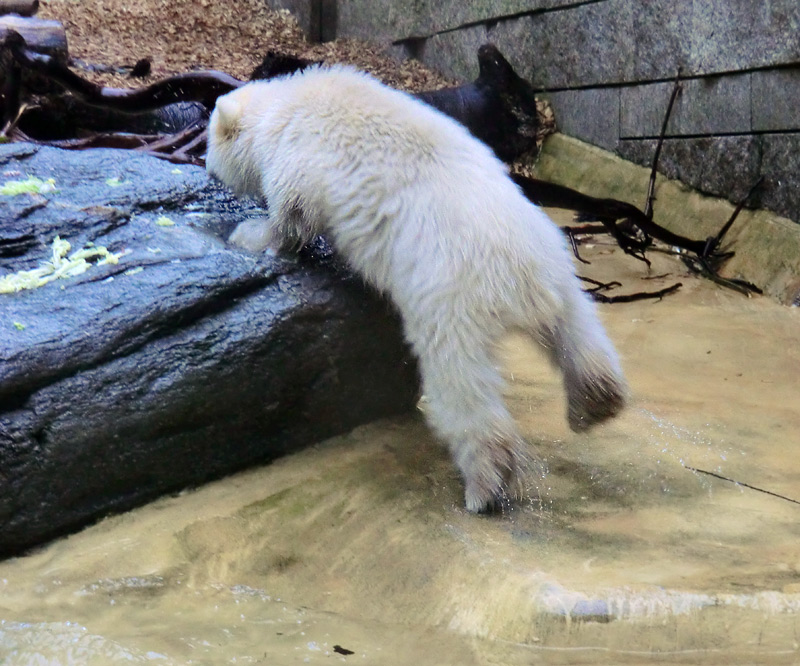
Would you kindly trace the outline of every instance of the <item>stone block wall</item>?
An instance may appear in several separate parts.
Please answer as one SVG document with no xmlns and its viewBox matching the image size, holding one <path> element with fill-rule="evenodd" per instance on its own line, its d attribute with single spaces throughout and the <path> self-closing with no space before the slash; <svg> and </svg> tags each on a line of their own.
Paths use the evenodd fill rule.
<svg viewBox="0 0 800 666">
<path fill-rule="evenodd" d="M 415 57 L 449 75 L 466 81 L 477 76 L 476 48 L 484 42 L 493 41 L 524 76 L 553 103 L 559 128 L 565 133 L 614 152 L 635 162 L 649 165 L 678 67 L 685 80 L 670 121 L 661 161 L 661 171 L 704 192 L 737 200 L 760 175 L 765 179 L 756 203 L 800 223 L 800 1 L 792 0 L 530 0 L 274 0 L 279 3 L 315 6 L 318 23 L 311 34 L 317 38 L 354 37 L 390 44 L 400 57 Z"/>
</svg>

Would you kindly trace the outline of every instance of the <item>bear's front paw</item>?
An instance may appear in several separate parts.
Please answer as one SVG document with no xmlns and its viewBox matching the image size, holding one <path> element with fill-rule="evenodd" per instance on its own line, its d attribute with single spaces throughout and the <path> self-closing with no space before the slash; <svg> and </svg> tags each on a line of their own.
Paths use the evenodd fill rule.
<svg viewBox="0 0 800 666">
<path fill-rule="evenodd" d="M 271 239 L 269 221 L 266 217 L 259 216 L 245 220 L 238 225 L 228 238 L 228 242 L 232 245 L 256 254 L 260 254 L 270 249 Z"/>
</svg>

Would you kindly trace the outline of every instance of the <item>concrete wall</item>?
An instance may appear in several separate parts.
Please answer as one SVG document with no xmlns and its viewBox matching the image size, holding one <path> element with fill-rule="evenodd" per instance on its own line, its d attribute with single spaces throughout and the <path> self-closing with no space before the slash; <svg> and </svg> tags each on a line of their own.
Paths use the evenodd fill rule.
<svg viewBox="0 0 800 666">
<path fill-rule="evenodd" d="M 318 38 L 355 37 L 392 44 L 399 55 L 416 57 L 446 73 L 468 81 L 477 74 L 476 47 L 489 40 L 498 45 L 515 67 L 552 101 L 561 131 L 645 165 L 650 162 L 678 66 L 687 79 L 672 116 L 661 161 L 662 172 L 707 193 L 736 199 L 761 175 L 766 176 L 758 204 L 800 222 L 800 56 L 800 2 L 793 0 L 388 0 L 274 0 L 282 3 L 317 7 L 318 23 L 312 35 Z"/>
</svg>

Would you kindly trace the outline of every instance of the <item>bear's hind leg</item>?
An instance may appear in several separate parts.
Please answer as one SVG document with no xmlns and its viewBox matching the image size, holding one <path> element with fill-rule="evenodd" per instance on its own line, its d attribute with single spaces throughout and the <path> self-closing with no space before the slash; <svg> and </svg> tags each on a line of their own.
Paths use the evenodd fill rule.
<svg viewBox="0 0 800 666">
<path fill-rule="evenodd" d="M 472 512 L 492 511 L 522 494 L 522 477 L 527 472 L 542 466 L 530 453 L 503 401 L 503 380 L 497 368 L 490 344 L 483 343 L 480 336 L 471 334 L 463 327 L 450 326 L 439 340 L 422 348 L 415 344 L 419 356 L 424 392 L 427 400 L 426 417 L 432 428 L 448 445 L 452 458 L 464 481 L 466 508 Z"/>
<path fill-rule="evenodd" d="M 562 290 L 564 307 L 556 322 L 544 329 L 545 340 L 554 361 L 563 373 L 568 405 L 568 421 L 572 430 L 580 432 L 617 415 L 624 407 L 627 397 L 627 388 L 617 354 L 602 325 L 591 301 L 576 285 L 569 284 Z"/>
</svg>

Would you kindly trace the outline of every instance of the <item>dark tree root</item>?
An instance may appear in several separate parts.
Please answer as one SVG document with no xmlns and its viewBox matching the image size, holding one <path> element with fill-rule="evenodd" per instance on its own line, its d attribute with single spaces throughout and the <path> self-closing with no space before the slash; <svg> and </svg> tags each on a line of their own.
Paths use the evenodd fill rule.
<svg viewBox="0 0 800 666">
<path fill-rule="evenodd" d="M 6 73 L 0 93 L 0 101 L 2 105 L 0 121 L 0 132 L 5 136 L 19 119 L 23 109 L 21 98 L 21 76 L 20 67 L 7 49 L 3 46 L 0 50 L 0 70 Z"/>
<path fill-rule="evenodd" d="M 176 134 L 165 137 L 161 135 L 144 135 L 121 133 L 97 133 L 84 138 L 55 140 L 44 142 L 33 138 L 14 127 L 7 135 L 14 140 L 46 145 L 67 150 L 83 150 L 91 148 L 113 148 L 135 150 L 177 164 L 190 164 L 203 167 L 205 161 L 196 153 L 205 151 L 206 139 L 205 128 L 190 127 Z"/>
<path fill-rule="evenodd" d="M 501 158 L 509 161 L 538 150 L 539 126 L 535 97 L 531 85 L 518 75 L 496 47 L 488 43 L 480 48 L 478 54 L 480 73 L 474 83 L 415 95 L 420 99 L 461 122 L 476 136 L 490 146 Z M 87 106 L 112 110 L 120 114 L 146 114 L 178 102 L 196 102 L 203 105 L 209 114 L 219 96 L 246 83 L 221 72 L 212 70 L 172 76 L 145 87 L 135 89 L 103 87 L 86 80 L 68 68 L 60 59 L 29 49 L 21 35 L 9 31 L 0 52 L 15 67 L 37 75 L 67 91 L 74 99 Z M 153 145 L 135 147 L 174 161 L 188 161 L 202 165 L 203 140 L 183 136 L 182 131 Z M 251 75 L 250 79 L 263 79 L 295 72 L 319 63 L 270 51 Z M 9 76 L 6 81 L 5 134 L 12 138 L 23 139 L 14 126 L 20 115 L 20 77 Z M 97 132 L 87 140 L 60 145 L 75 149 L 83 147 L 118 146 L 130 140 L 119 141 L 106 132 Z M 32 136 L 28 133 L 23 133 L 29 141 L 58 145 Z"/>
<path fill-rule="evenodd" d="M 707 251 L 707 240 L 694 240 L 672 232 L 658 225 L 632 204 L 612 199 L 602 199 L 589 196 L 567 187 L 513 173 L 512 178 L 531 201 L 541 206 L 568 209 L 600 219 L 603 230 L 613 235 L 615 239 L 624 238 L 627 246 L 634 250 L 645 251 L 651 242 L 638 238 L 630 228 L 641 230 L 649 238 L 653 238 L 696 254 L 701 254 Z M 588 233 L 586 228 L 573 229 L 574 233 Z M 603 233 L 592 226 L 589 233 Z M 624 224 L 618 224 L 617 220 L 623 220 Z"/>
<path fill-rule="evenodd" d="M 10 30 L 3 45 L 8 48 L 19 65 L 40 74 L 57 83 L 81 101 L 88 105 L 114 109 L 120 112 L 134 114 L 155 110 L 171 103 L 192 101 L 201 103 L 208 108 L 213 108 L 217 97 L 241 86 L 243 82 L 225 73 L 212 70 L 173 76 L 140 89 L 115 88 L 96 85 L 74 73 L 57 59 L 28 49 L 22 36 Z"/>
<path fill-rule="evenodd" d="M 205 151 L 205 120 L 213 107 L 217 97 L 242 85 L 242 81 L 218 71 L 207 71 L 173 76 L 140 89 L 124 89 L 99 86 L 74 73 L 57 58 L 28 49 L 22 36 L 15 32 L 9 32 L 2 46 L 2 58 L 10 56 L 14 69 L 5 81 L 4 134 L 13 140 L 20 140 L 74 150 L 98 147 L 108 147 L 134 149 L 177 163 L 204 164 L 203 155 Z M 41 140 L 31 136 L 17 127 L 23 108 L 20 99 L 20 77 L 12 72 L 20 69 L 35 73 L 56 84 L 68 92 L 77 100 L 87 106 L 112 110 L 120 114 L 137 115 L 160 110 L 167 105 L 179 102 L 199 102 L 208 110 L 201 122 L 193 118 L 186 127 L 172 134 L 137 134 L 125 132 L 93 132 L 86 136 L 74 139 Z"/>
</svg>

